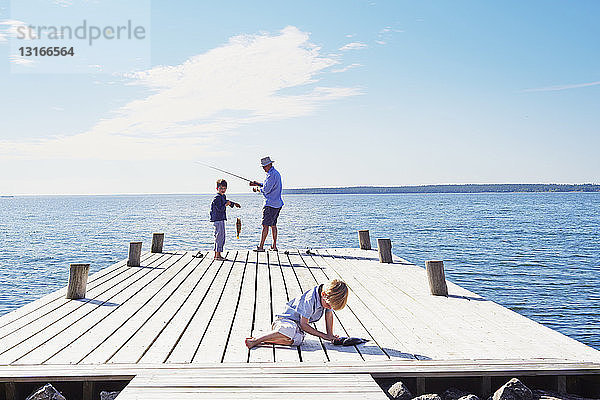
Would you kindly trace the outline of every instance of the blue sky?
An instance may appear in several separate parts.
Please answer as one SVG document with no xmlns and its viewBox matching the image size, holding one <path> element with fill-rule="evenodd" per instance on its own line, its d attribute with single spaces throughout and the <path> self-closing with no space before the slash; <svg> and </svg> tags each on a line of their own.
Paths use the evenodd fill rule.
<svg viewBox="0 0 600 400">
<path fill-rule="evenodd" d="M 12 2 L 0 0 L 0 169 L 0 194 L 170 193 L 210 193 L 219 174 L 193 162 L 198 159 L 255 179 L 264 178 L 257 160 L 266 155 L 273 157 L 287 187 L 469 183 L 600 183 L 600 131 L 600 4 L 596 1 L 538 1 L 518 2 L 448 1 L 213 2 L 193 1 L 138 3 L 117 14 L 101 1 L 37 0 L 27 15 L 37 23 L 56 24 L 53 15 L 83 15 L 92 20 L 118 23 L 115 14 L 148 24 L 148 65 L 113 70 L 123 56 L 102 45 L 87 49 L 79 42 L 75 48 L 96 53 L 102 64 L 82 73 L 43 73 L 39 64 L 23 65 L 10 45 L 15 26 L 24 22 Z M 230 180 L 230 192 L 248 191 L 243 183 Z"/>
</svg>

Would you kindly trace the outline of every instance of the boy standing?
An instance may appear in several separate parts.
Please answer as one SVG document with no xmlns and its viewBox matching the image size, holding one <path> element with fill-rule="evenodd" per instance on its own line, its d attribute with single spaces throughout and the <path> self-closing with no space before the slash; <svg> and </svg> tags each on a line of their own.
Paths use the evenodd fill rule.
<svg viewBox="0 0 600 400">
<path fill-rule="evenodd" d="M 220 261 L 225 259 L 221 255 L 225 241 L 225 231 L 226 211 L 227 206 L 240 208 L 241 204 L 227 200 L 225 194 L 227 187 L 227 182 L 223 178 L 216 181 L 217 187 L 217 193 L 212 202 L 210 214 L 210 221 L 213 222 L 215 229 L 215 243 L 214 250 L 215 252 L 214 259 Z"/>
<path fill-rule="evenodd" d="M 333 315 L 332 310 L 340 310 L 345 307 L 348 296 L 348 288 L 345 282 L 335 279 L 325 284 L 321 284 L 306 292 L 299 297 L 291 300 L 287 303 L 285 311 L 276 315 L 277 319 L 272 324 L 272 331 L 257 338 L 251 337 L 245 339 L 246 347 L 251 348 L 263 343 L 299 346 L 304 339 L 305 332 L 326 340 L 332 341 L 339 336 L 333 334 Z M 320 332 L 309 324 L 319 320 L 325 313 L 326 332 Z"/>
</svg>

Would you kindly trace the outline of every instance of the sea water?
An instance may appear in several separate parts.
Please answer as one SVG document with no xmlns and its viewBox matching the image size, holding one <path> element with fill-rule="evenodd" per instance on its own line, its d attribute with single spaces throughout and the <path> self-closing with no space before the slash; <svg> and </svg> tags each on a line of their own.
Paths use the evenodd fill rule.
<svg viewBox="0 0 600 400">
<path fill-rule="evenodd" d="M 391 238 L 394 253 L 418 265 L 430 259 L 444 259 L 447 279 L 547 326 L 600 350 L 600 193 L 491 193 L 484 194 L 316 195 L 287 195 L 278 223 L 280 248 L 358 247 L 357 230 L 369 228 L 374 246 L 377 238 Z M 213 228 L 207 217 L 213 195 L 129 195 L 125 196 L 28 196 L 0 199 L 0 316 L 67 284 L 68 264 L 80 262 L 90 263 L 92 273 L 127 257 L 128 242 L 143 240 L 145 250 L 149 250 L 152 232 L 165 232 L 165 250 L 211 250 L 213 241 Z M 228 209 L 226 249 L 249 249 L 255 247 L 259 239 L 263 197 L 253 194 L 228 194 L 229 198 L 242 204 L 242 209 Z M 236 217 L 242 218 L 242 233 L 239 240 L 235 236 Z"/>
</svg>

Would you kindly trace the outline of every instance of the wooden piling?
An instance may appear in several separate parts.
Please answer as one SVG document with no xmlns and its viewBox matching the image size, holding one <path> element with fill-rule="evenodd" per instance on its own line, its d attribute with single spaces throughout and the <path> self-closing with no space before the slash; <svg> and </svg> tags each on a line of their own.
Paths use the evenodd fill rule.
<svg viewBox="0 0 600 400">
<path fill-rule="evenodd" d="M 370 250 L 371 246 L 369 230 L 359 230 L 358 233 L 359 239 L 360 249 L 365 250 Z"/>
<path fill-rule="evenodd" d="M 142 242 L 130 242 L 129 255 L 127 263 L 128 266 L 140 266 L 140 260 L 141 254 Z"/>
<path fill-rule="evenodd" d="M 416 380 L 416 387 L 417 395 L 419 396 L 427 393 L 426 378 L 424 377 L 417 377 Z"/>
<path fill-rule="evenodd" d="M 391 239 L 377 239 L 378 247 L 379 259 L 381 263 L 392 263 L 392 254 L 391 249 L 392 245 L 391 243 Z"/>
<path fill-rule="evenodd" d="M 559 393 L 563 394 L 567 393 L 567 376 L 565 375 L 560 375 L 556 377 L 556 391 Z"/>
<path fill-rule="evenodd" d="M 164 240 L 164 233 L 153 233 L 152 243 L 151 248 L 151 252 L 154 253 L 162 253 L 163 246 Z"/>
<path fill-rule="evenodd" d="M 444 296 L 448 296 L 448 291 L 445 276 L 444 270 L 443 261 L 426 261 L 426 268 L 429 284 L 430 291 L 432 295 Z"/>
<path fill-rule="evenodd" d="M 84 381 L 83 384 L 83 394 L 82 399 L 85 400 L 94 400 L 95 385 L 95 381 Z"/>
<path fill-rule="evenodd" d="M 5 396 L 6 400 L 17 400 L 17 393 L 16 386 L 14 382 L 8 382 L 4 384 L 5 388 Z"/>
<path fill-rule="evenodd" d="M 492 393 L 492 391 L 491 376 L 483 376 L 481 377 L 480 386 L 480 393 L 482 398 L 488 398 Z"/>
<path fill-rule="evenodd" d="M 66 298 L 71 299 L 78 299 L 85 298 L 87 282 L 90 264 L 70 264 L 70 273 Z"/>
</svg>

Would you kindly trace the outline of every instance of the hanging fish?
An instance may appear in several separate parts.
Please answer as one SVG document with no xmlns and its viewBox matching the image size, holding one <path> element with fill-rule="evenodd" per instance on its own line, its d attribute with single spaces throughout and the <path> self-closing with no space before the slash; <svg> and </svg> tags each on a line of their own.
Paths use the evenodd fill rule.
<svg viewBox="0 0 600 400">
<path fill-rule="evenodd" d="M 237 239 L 239 239 L 240 238 L 241 228 L 242 225 L 240 217 L 239 219 L 238 217 L 236 223 Z"/>
</svg>

